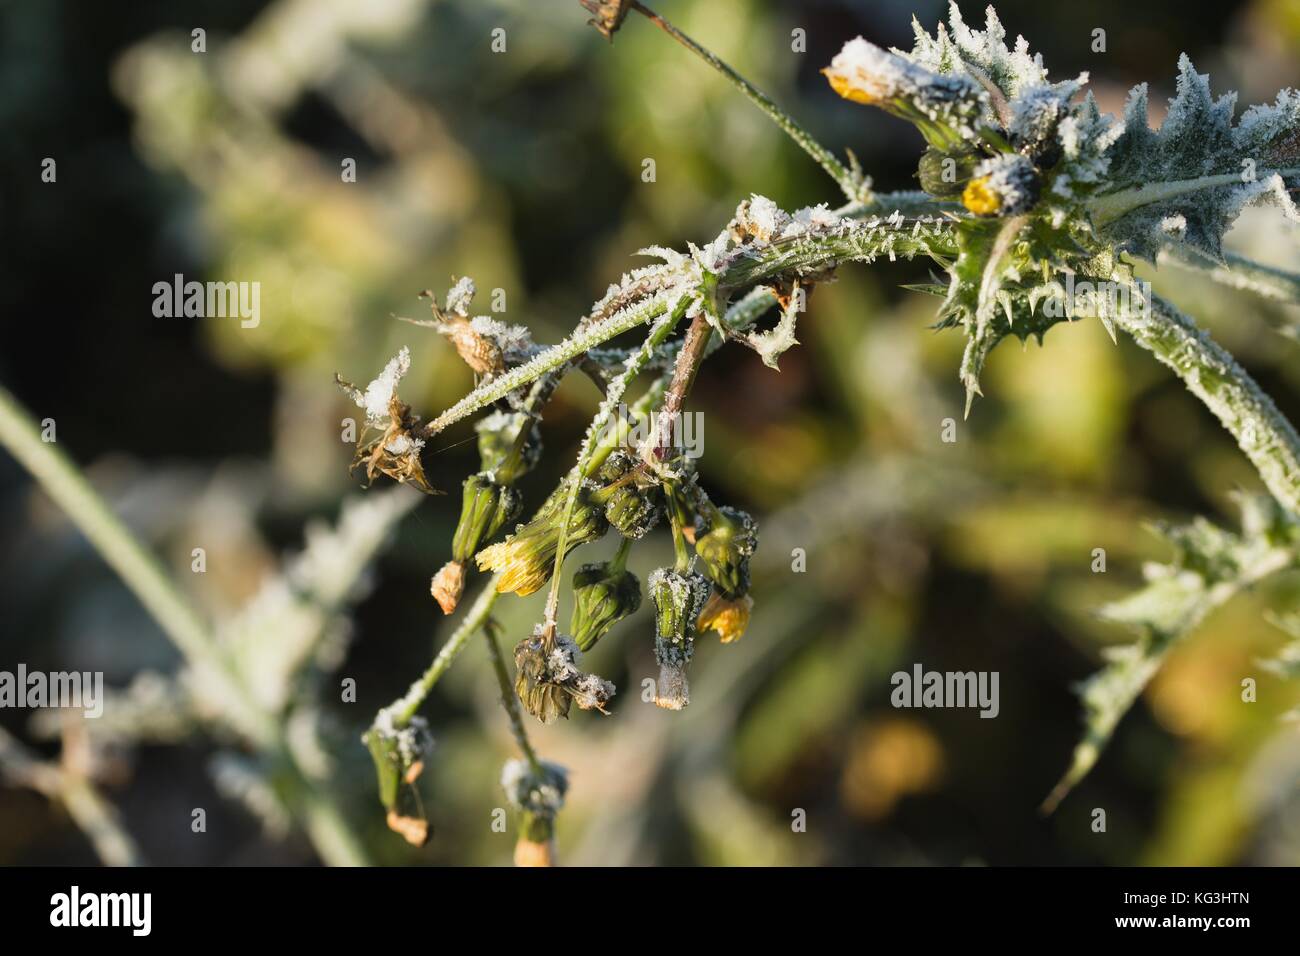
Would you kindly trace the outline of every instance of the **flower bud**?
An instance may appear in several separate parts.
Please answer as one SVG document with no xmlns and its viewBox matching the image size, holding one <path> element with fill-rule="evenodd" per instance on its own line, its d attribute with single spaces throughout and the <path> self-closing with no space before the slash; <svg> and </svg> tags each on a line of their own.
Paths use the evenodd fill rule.
<svg viewBox="0 0 1300 956">
<path fill-rule="evenodd" d="M 718 634 L 722 643 L 730 643 L 740 638 L 745 632 L 751 615 L 753 604 L 752 598 L 747 594 L 735 599 L 726 598 L 719 591 L 713 591 L 701 614 L 698 626 L 700 632 L 712 630 Z"/>
<path fill-rule="evenodd" d="M 464 562 L 452 560 L 446 563 L 431 580 L 431 593 L 445 614 L 454 613 L 463 592 L 465 580 L 465 567 Z"/>
<path fill-rule="evenodd" d="M 597 473 L 597 479 L 605 486 L 596 496 L 604 502 L 606 518 L 626 538 L 639 539 L 657 525 L 664 511 L 664 496 L 660 487 L 638 470 L 631 456 L 621 451 L 612 452 Z"/>
<path fill-rule="evenodd" d="M 707 504 L 697 518 L 695 549 L 705 568 L 709 578 L 725 597 L 735 599 L 747 594 L 750 584 L 750 559 L 757 547 L 757 524 L 747 513 L 728 506 L 717 508 Z"/>
<path fill-rule="evenodd" d="M 503 573 L 496 589 L 502 593 L 514 592 L 522 596 L 534 593 L 547 583 L 553 571 L 559 544 L 560 528 L 567 505 L 569 482 L 565 481 L 552 495 L 533 519 L 503 541 L 485 548 L 475 556 L 479 569 Z M 607 532 L 608 522 L 601 507 L 593 499 L 594 484 L 585 481 L 578 491 L 570 517 L 566 539 L 566 554 L 582 544 L 597 540 Z"/>
<path fill-rule="evenodd" d="M 923 190 L 931 195 L 941 199 L 956 199 L 960 196 L 978 161 L 978 156 L 974 153 L 945 153 L 930 146 L 923 154 L 918 165 L 918 179 Z"/>
<path fill-rule="evenodd" d="M 457 562 L 467 562 L 483 543 L 491 539 L 504 524 L 517 518 L 522 506 L 520 493 L 512 488 L 494 481 L 489 473 L 481 472 L 467 478 L 463 485 L 462 512 L 452 541 L 452 557 Z"/>
<path fill-rule="evenodd" d="M 552 866 L 555 862 L 554 833 L 554 820 L 563 805 L 568 786 L 567 771 L 560 765 L 543 760 L 532 764 L 525 760 L 510 760 L 503 769 L 501 783 L 507 797 L 507 801 L 518 815 L 520 835 L 515 848 L 514 861 L 517 866 Z"/>
<path fill-rule="evenodd" d="M 886 51 L 859 37 L 847 43 L 823 72 L 837 94 L 854 102 L 879 107 L 916 125 L 931 146 L 948 152 L 978 141 L 977 125 L 987 109 L 987 94 L 971 79 L 963 74 L 943 74 L 935 73 L 897 54 Z"/>
<path fill-rule="evenodd" d="M 616 558 L 612 562 L 584 564 L 573 576 L 574 607 L 571 622 L 572 637 L 581 651 L 587 651 L 616 624 L 639 609 L 642 597 L 639 582 L 636 576 L 624 568 L 623 561 Z"/>
<path fill-rule="evenodd" d="M 542 454 L 541 433 L 534 418 L 523 412 L 497 411 L 481 419 L 475 426 L 478 433 L 477 443 L 482 471 L 491 474 L 494 480 L 503 485 L 511 485 L 534 468 Z"/>
<path fill-rule="evenodd" d="M 396 727 L 387 711 L 382 711 L 374 724 L 362 737 L 370 752 L 375 766 L 381 803 L 386 808 L 388 826 L 415 846 L 422 846 L 428 839 L 428 825 L 418 807 L 418 799 L 407 799 L 406 804 L 414 803 L 416 816 L 405 813 L 399 804 L 402 784 L 412 788 L 423 770 L 425 757 L 434 744 L 424 718 L 414 717 L 405 726 Z"/>
<path fill-rule="evenodd" d="M 1028 212 L 1041 194 L 1039 176 L 1031 161 L 1020 155 L 1006 154 L 985 160 L 978 165 L 962 193 L 962 204 L 975 215 L 1006 217 Z"/>
<path fill-rule="evenodd" d="M 666 709 L 681 710 L 689 703 L 689 687 L 685 671 L 692 657 L 698 619 L 710 591 L 709 580 L 697 572 L 682 572 L 661 567 L 650 574 L 648 584 L 655 611 L 655 656 L 660 668 L 655 704 Z"/>
</svg>

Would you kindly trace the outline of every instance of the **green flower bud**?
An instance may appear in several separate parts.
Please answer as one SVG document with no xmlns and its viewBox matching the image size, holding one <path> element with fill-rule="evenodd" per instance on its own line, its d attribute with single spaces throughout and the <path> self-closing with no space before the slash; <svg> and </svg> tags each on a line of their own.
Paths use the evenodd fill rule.
<svg viewBox="0 0 1300 956">
<path fill-rule="evenodd" d="M 605 486 L 597 496 L 605 503 L 605 514 L 610 523 L 626 538 L 639 539 L 656 526 L 664 512 L 664 496 L 661 488 L 654 482 L 645 478 L 637 468 L 633 459 L 625 451 L 612 452 L 597 473 L 597 479 Z"/>
<path fill-rule="evenodd" d="M 475 556 L 480 570 L 503 573 L 496 589 L 502 593 L 514 592 L 522 596 L 534 593 L 547 583 L 553 571 L 559 545 L 560 527 L 567 504 L 569 481 L 564 481 L 532 520 L 503 541 L 485 548 Z M 595 484 L 586 480 L 578 492 L 570 518 L 566 540 L 566 554 L 582 544 L 597 540 L 609 530 L 602 506 L 594 500 Z"/>
<path fill-rule="evenodd" d="M 504 485 L 512 484 L 535 467 L 542 454 L 541 433 L 533 417 L 523 412 L 497 411 L 485 417 L 476 424 L 481 470 L 491 474 L 495 481 Z"/>
<path fill-rule="evenodd" d="M 922 156 L 918 165 L 918 176 L 922 190 L 939 199 L 958 199 L 980 158 L 974 153 L 945 153 L 930 146 Z"/>
<path fill-rule="evenodd" d="M 656 692 L 656 705 L 667 709 L 680 710 L 689 703 L 689 688 L 685 671 L 692 657 L 698 619 L 711 590 L 708 579 L 696 571 L 682 572 L 661 567 L 650 574 L 648 584 L 655 611 L 655 656 L 661 670 Z"/>
<path fill-rule="evenodd" d="M 375 766 L 381 803 L 386 809 L 388 826 L 414 845 L 424 845 L 428 836 L 428 824 L 418 806 L 418 798 L 409 796 L 405 803 L 416 805 L 411 813 L 401 806 L 402 785 L 406 784 L 413 795 L 415 782 L 423 771 L 424 759 L 434 744 L 425 719 L 416 716 L 404 727 L 395 727 L 389 714 L 384 710 L 373 726 L 362 737 L 370 752 Z"/>
<path fill-rule="evenodd" d="M 571 623 L 572 637 L 583 652 L 587 651 L 617 623 L 639 610 L 642 597 L 638 578 L 623 567 L 622 552 L 611 562 L 584 564 L 573 576 L 574 607 Z"/>
<path fill-rule="evenodd" d="M 481 472 L 466 479 L 463 485 L 462 511 L 452 542 L 453 561 L 464 562 L 473 556 L 483 543 L 491 539 L 504 524 L 517 518 L 522 507 L 522 498 L 518 491 L 492 480 L 489 473 Z"/>
<path fill-rule="evenodd" d="M 757 524 L 751 516 L 744 512 L 728 506 L 717 508 L 710 505 L 697 517 L 695 549 L 710 579 L 724 596 L 733 600 L 747 594 L 750 586 L 750 560 L 757 546 Z"/>
</svg>

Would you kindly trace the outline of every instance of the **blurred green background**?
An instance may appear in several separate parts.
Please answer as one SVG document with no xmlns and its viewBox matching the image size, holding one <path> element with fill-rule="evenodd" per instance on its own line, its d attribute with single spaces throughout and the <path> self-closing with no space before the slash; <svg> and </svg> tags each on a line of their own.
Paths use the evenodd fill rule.
<svg viewBox="0 0 1300 956">
<path fill-rule="evenodd" d="M 575 0 L 276 0 L 106 3 L 12 0 L 0 3 L 0 307 L 6 319 L 0 378 L 37 416 L 55 418 L 60 442 L 216 619 L 248 600 L 313 518 L 330 518 L 358 486 L 338 424 L 351 410 L 332 375 L 365 382 L 405 343 L 414 359 L 402 396 L 428 416 L 473 385 L 446 341 L 391 317 L 422 315 L 419 289 L 445 290 L 454 274 L 506 292 L 507 318 L 556 341 L 646 245 L 708 241 L 752 191 L 789 208 L 837 199 L 833 184 L 740 95 L 647 23 L 633 16 L 610 46 L 588 27 Z M 779 374 L 736 347 L 711 358 L 688 406 L 706 412 L 703 481 L 715 499 L 750 509 L 761 521 L 751 633 L 733 646 L 704 642 L 692 668 L 692 707 L 678 715 L 640 703 L 638 683 L 654 669 L 645 613 L 605 638 L 589 663 L 621 687 L 611 719 L 586 714 L 532 733 L 542 755 L 570 767 L 572 787 L 558 828 L 563 862 L 579 864 L 1300 864 L 1300 738 L 1280 717 L 1300 696 L 1254 663 L 1283 641 L 1260 611 L 1297 594 L 1295 579 L 1230 604 L 1171 657 L 1088 780 L 1048 819 L 1035 809 L 1065 767 L 1081 725 L 1072 685 L 1096 668 L 1102 646 L 1129 638 L 1092 611 L 1137 585 L 1141 561 L 1167 557 L 1142 522 L 1201 513 L 1235 526 L 1229 492 L 1258 482 L 1228 436 L 1168 372 L 1091 320 L 1053 330 L 1042 347 L 997 349 L 969 422 L 961 422 L 960 336 L 929 331 L 935 300 L 899 289 L 927 275 L 923 262 L 846 268 L 815 296 Z M 456 497 L 422 501 L 378 562 L 334 674 L 357 679 L 355 704 L 325 693 L 351 809 L 376 857 L 391 863 L 506 863 L 513 841 L 490 829 L 501 765 L 513 749 L 481 643 L 472 644 L 426 707 L 438 745 L 421 788 L 435 836 L 421 851 L 385 831 L 359 730 L 416 675 L 451 629 L 428 597 L 428 578 L 449 556 Z M 1253 104 L 1300 80 L 1300 1 L 1000 3 L 999 15 L 1062 79 L 1087 69 L 1102 109 L 1117 113 L 1131 84 L 1150 82 L 1155 122 L 1184 49 L 1215 86 Z M 711 0 L 652 4 L 770 93 L 834 151 L 851 148 L 881 190 L 911 188 L 922 139 L 908 125 L 837 99 L 817 73 L 851 36 L 908 48 L 912 13 L 932 30 L 945 6 L 931 0 Z M 0 667 L 102 668 L 110 685 L 175 666 L 175 653 L 136 602 L 6 455 L 0 459 Z M 214 789 L 207 735 L 180 733 L 174 741 L 119 748 L 101 782 L 148 859 L 160 863 L 311 863 L 315 854 L 294 828 L 278 834 Z M 1171 269 L 1147 277 L 1210 328 L 1300 421 L 1295 311 L 1202 285 Z M 26 789 L 0 789 L 0 863 L 94 862 L 91 847 L 59 808 Z M 999 671 L 1001 715 L 891 709 L 889 675 L 918 661 L 929 669 Z M 154 318 L 152 284 L 173 276 L 260 281 L 262 322 Z M 568 467 L 599 393 L 573 376 L 547 414 L 545 463 L 523 484 L 532 508 Z M 1264 215 L 1244 219 L 1232 242 L 1269 262 L 1295 267 L 1295 239 Z M 439 436 L 429 472 L 446 489 L 477 467 L 468 423 Z M 540 614 L 542 595 L 503 600 L 499 617 L 514 642 Z M 0 724 L 48 755 L 59 749 L 9 709 Z M 665 536 L 634 550 L 633 569 L 646 572 L 671 552 Z M 181 839 L 194 806 L 209 808 L 208 839 Z M 188 573 L 193 542 L 207 547 L 209 573 Z M 1259 703 L 1240 703 L 1241 677 L 1259 679 Z M 45 156 L 58 158 L 57 184 L 39 182 Z M 957 443 L 939 442 L 941 420 L 959 420 Z M 807 550 L 807 573 L 791 574 L 791 549 Z M 1107 809 L 1108 832 L 1091 832 L 1092 808 Z M 1107 573 L 1090 572 L 1093 548 L 1107 550 Z M 190 52 L 193 28 L 206 29 L 207 53 Z M 793 809 L 807 810 L 807 833 L 791 832 Z M 356 159 L 357 183 L 340 180 L 343 159 Z M 1107 52 L 1091 52 L 1096 27 L 1107 30 Z M 794 29 L 806 30 L 807 52 L 790 51 Z M 643 159 L 655 159 L 656 182 L 641 182 Z"/>
</svg>

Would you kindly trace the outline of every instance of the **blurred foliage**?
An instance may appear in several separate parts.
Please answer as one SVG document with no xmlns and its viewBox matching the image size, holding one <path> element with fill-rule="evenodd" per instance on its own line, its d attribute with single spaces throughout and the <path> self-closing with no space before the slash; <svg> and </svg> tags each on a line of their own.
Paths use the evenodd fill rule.
<svg viewBox="0 0 1300 956">
<path fill-rule="evenodd" d="M 469 274 L 543 341 L 558 338 L 643 246 L 708 239 L 752 190 L 790 207 L 834 199 L 834 186 L 735 91 L 644 22 L 631 22 L 607 46 L 574 3 L 303 0 L 110 4 L 20 0 L 0 6 L 0 204 L 5 222 L 0 300 L 11 325 L 0 377 L 36 414 L 57 419 L 60 439 L 208 610 L 227 613 L 253 595 L 308 518 L 334 513 L 351 487 L 334 371 L 363 382 L 403 343 L 413 352 L 403 397 L 426 415 L 447 407 L 472 381 L 444 340 L 391 318 L 422 315 L 417 293 Z M 817 293 L 779 374 L 738 348 L 715 356 L 689 404 L 706 412 L 704 484 L 760 518 L 753 625 L 740 643 L 698 649 L 691 709 L 674 715 L 640 704 L 639 680 L 653 671 L 647 610 L 623 623 L 593 651 L 592 666 L 621 687 L 613 719 L 585 714 L 533 733 L 539 753 L 571 768 L 568 804 L 558 824 L 565 863 L 1300 863 L 1300 761 L 1295 724 L 1278 721 L 1300 692 L 1258 666 L 1287 639 L 1259 613 L 1300 594 L 1291 578 L 1233 601 L 1175 651 L 1092 775 L 1050 819 L 1034 810 L 1066 763 L 1080 726 L 1072 685 L 1095 669 L 1100 648 L 1125 636 L 1092 612 L 1134 586 L 1142 560 L 1168 558 L 1141 521 L 1203 512 L 1232 523 L 1228 489 L 1259 485 L 1229 438 L 1165 371 L 1089 322 L 990 357 L 983 400 L 963 423 L 957 337 L 929 333 L 934 301 L 898 288 L 926 277 L 918 265 L 854 269 Z M 350 624 L 354 640 L 334 675 L 357 679 L 357 702 L 328 704 L 359 825 L 377 857 L 392 863 L 504 863 L 514 843 L 489 827 L 511 739 L 477 641 L 425 709 L 438 744 L 421 786 L 435 834 L 425 850 L 409 850 L 383 828 L 358 732 L 423 666 L 450 628 L 427 596 L 428 576 L 449 557 L 455 502 L 432 498 L 407 517 Z M 1300 8 L 1294 1 L 998 4 L 1004 24 L 1030 38 L 1060 78 L 1087 68 L 1103 108 L 1115 112 L 1128 85 L 1149 80 L 1154 105 L 1170 92 L 1179 50 L 1252 103 L 1295 80 Z M 115 687 L 173 662 L 173 651 L 108 571 L 6 459 L 0 460 L 0 667 L 98 668 Z M 832 149 L 851 148 L 881 188 L 909 188 L 920 137 L 889 118 L 843 107 L 816 73 L 849 36 L 905 45 L 911 13 L 932 26 L 939 2 L 664 1 L 654 5 L 775 97 Z M 180 746 L 143 746 L 104 787 L 152 862 L 295 863 L 315 858 L 301 837 L 276 838 L 218 791 L 205 770 L 212 745 L 195 736 Z M 1191 309 L 1299 420 L 1300 343 L 1274 331 L 1300 321 L 1294 311 L 1202 285 L 1170 265 L 1148 273 L 1158 290 Z M 91 848 L 61 814 L 29 791 L 0 790 L 0 862 L 89 862 Z M 888 676 L 920 660 L 927 669 L 1000 671 L 1003 709 L 995 721 L 968 711 L 894 711 Z M 262 324 L 153 318 L 151 286 L 173 276 L 261 281 Z M 598 393 L 574 376 L 548 415 L 546 463 L 522 484 L 531 506 L 556 482 Z M 446 488 L 476 467 L 468 425 L 441 436 L 430 477 Z M 525 635 L 542 605 L 541 595 L 501 602 L 506 634 Z M 1280 247 L 1261 226 L 1242 224 L 1233 242 L 1261 257 Z M 671 549 L 662 535 L 633 553 L 639 575 Z M 209 807 L 208 839 L 186 839 L 191 806 Z M 37 184 L 43 156 L 58 157 L 58 185 Z M 207 547 L 209 573 L 188 573 L 193 543 Z M 1259 703 L 1240 703 L 1241 677 L 1259 679 Z M 4 711 L 3 725 L 30 739 L 24 715 Z M 1109 833 L 1090 831 L 1091 808 L 1107 808 Z M 1108 29 L 1108 53 L 1089 52 L 1094 26 Z M 939 442 L 940 420 L 959 420 L 956 444 Z M 189 51 L 193 27 L 207 29 L 207 54 Z M 791 549 L 806 549 L 808 573 L 791 574 Z M 792 29 L 807 30 L 807 54 L 790 53 Z M 1092 573 L 1093 548 L 1107 550 L 1106 574 Z M 491 51 L 493 28 L 506 29 L 507 52 Z M 807 833 L 791 832 L 794 809 L 807 811 Z M 641 182 L 643 159 L 655 159 L 656 182 Z M 344 159 L 356 159 L 357 182 L 340 178 Z"/>
</svg>

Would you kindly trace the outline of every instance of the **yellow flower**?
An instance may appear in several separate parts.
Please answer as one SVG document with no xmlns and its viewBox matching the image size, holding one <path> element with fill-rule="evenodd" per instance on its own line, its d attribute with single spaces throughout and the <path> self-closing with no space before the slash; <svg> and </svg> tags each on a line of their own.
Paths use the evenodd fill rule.
<svg viewBox="0 0 1300 956">
<path fill-rule="evenodd" d="M 701 631 L 712 630 L 718 633 L 722 643 L 730 643 L 739 639 L 745 632 L 752 612 L 753 602 L 751 596 L 745 595 L 733 600 L 725 597 L 715 591 L 709 599 L 700 616 L 698 627 Z"/>
<path fill-rule="evenodd" d="M 495 587 L 499 593 L 515 593 L 523 597 L 534 593 L 547 583 L 551 574 L 557 545 L 553 540 L 536 541 L 529 537 L 516 535 L 486 548 L 475 555 L 479 571 L 501 572 L 502 576 Z"/>
<path fill-rule="evenodd" d="M 971 180 L 966 186 L 962 194 L 962 203 L 971 212 L 977 215 L 985 216 L 996 215 L 1002 206 L 1001 198 L 998 193 L 989 188 L 989 176 L 983 176 Z"/>
</svg>

